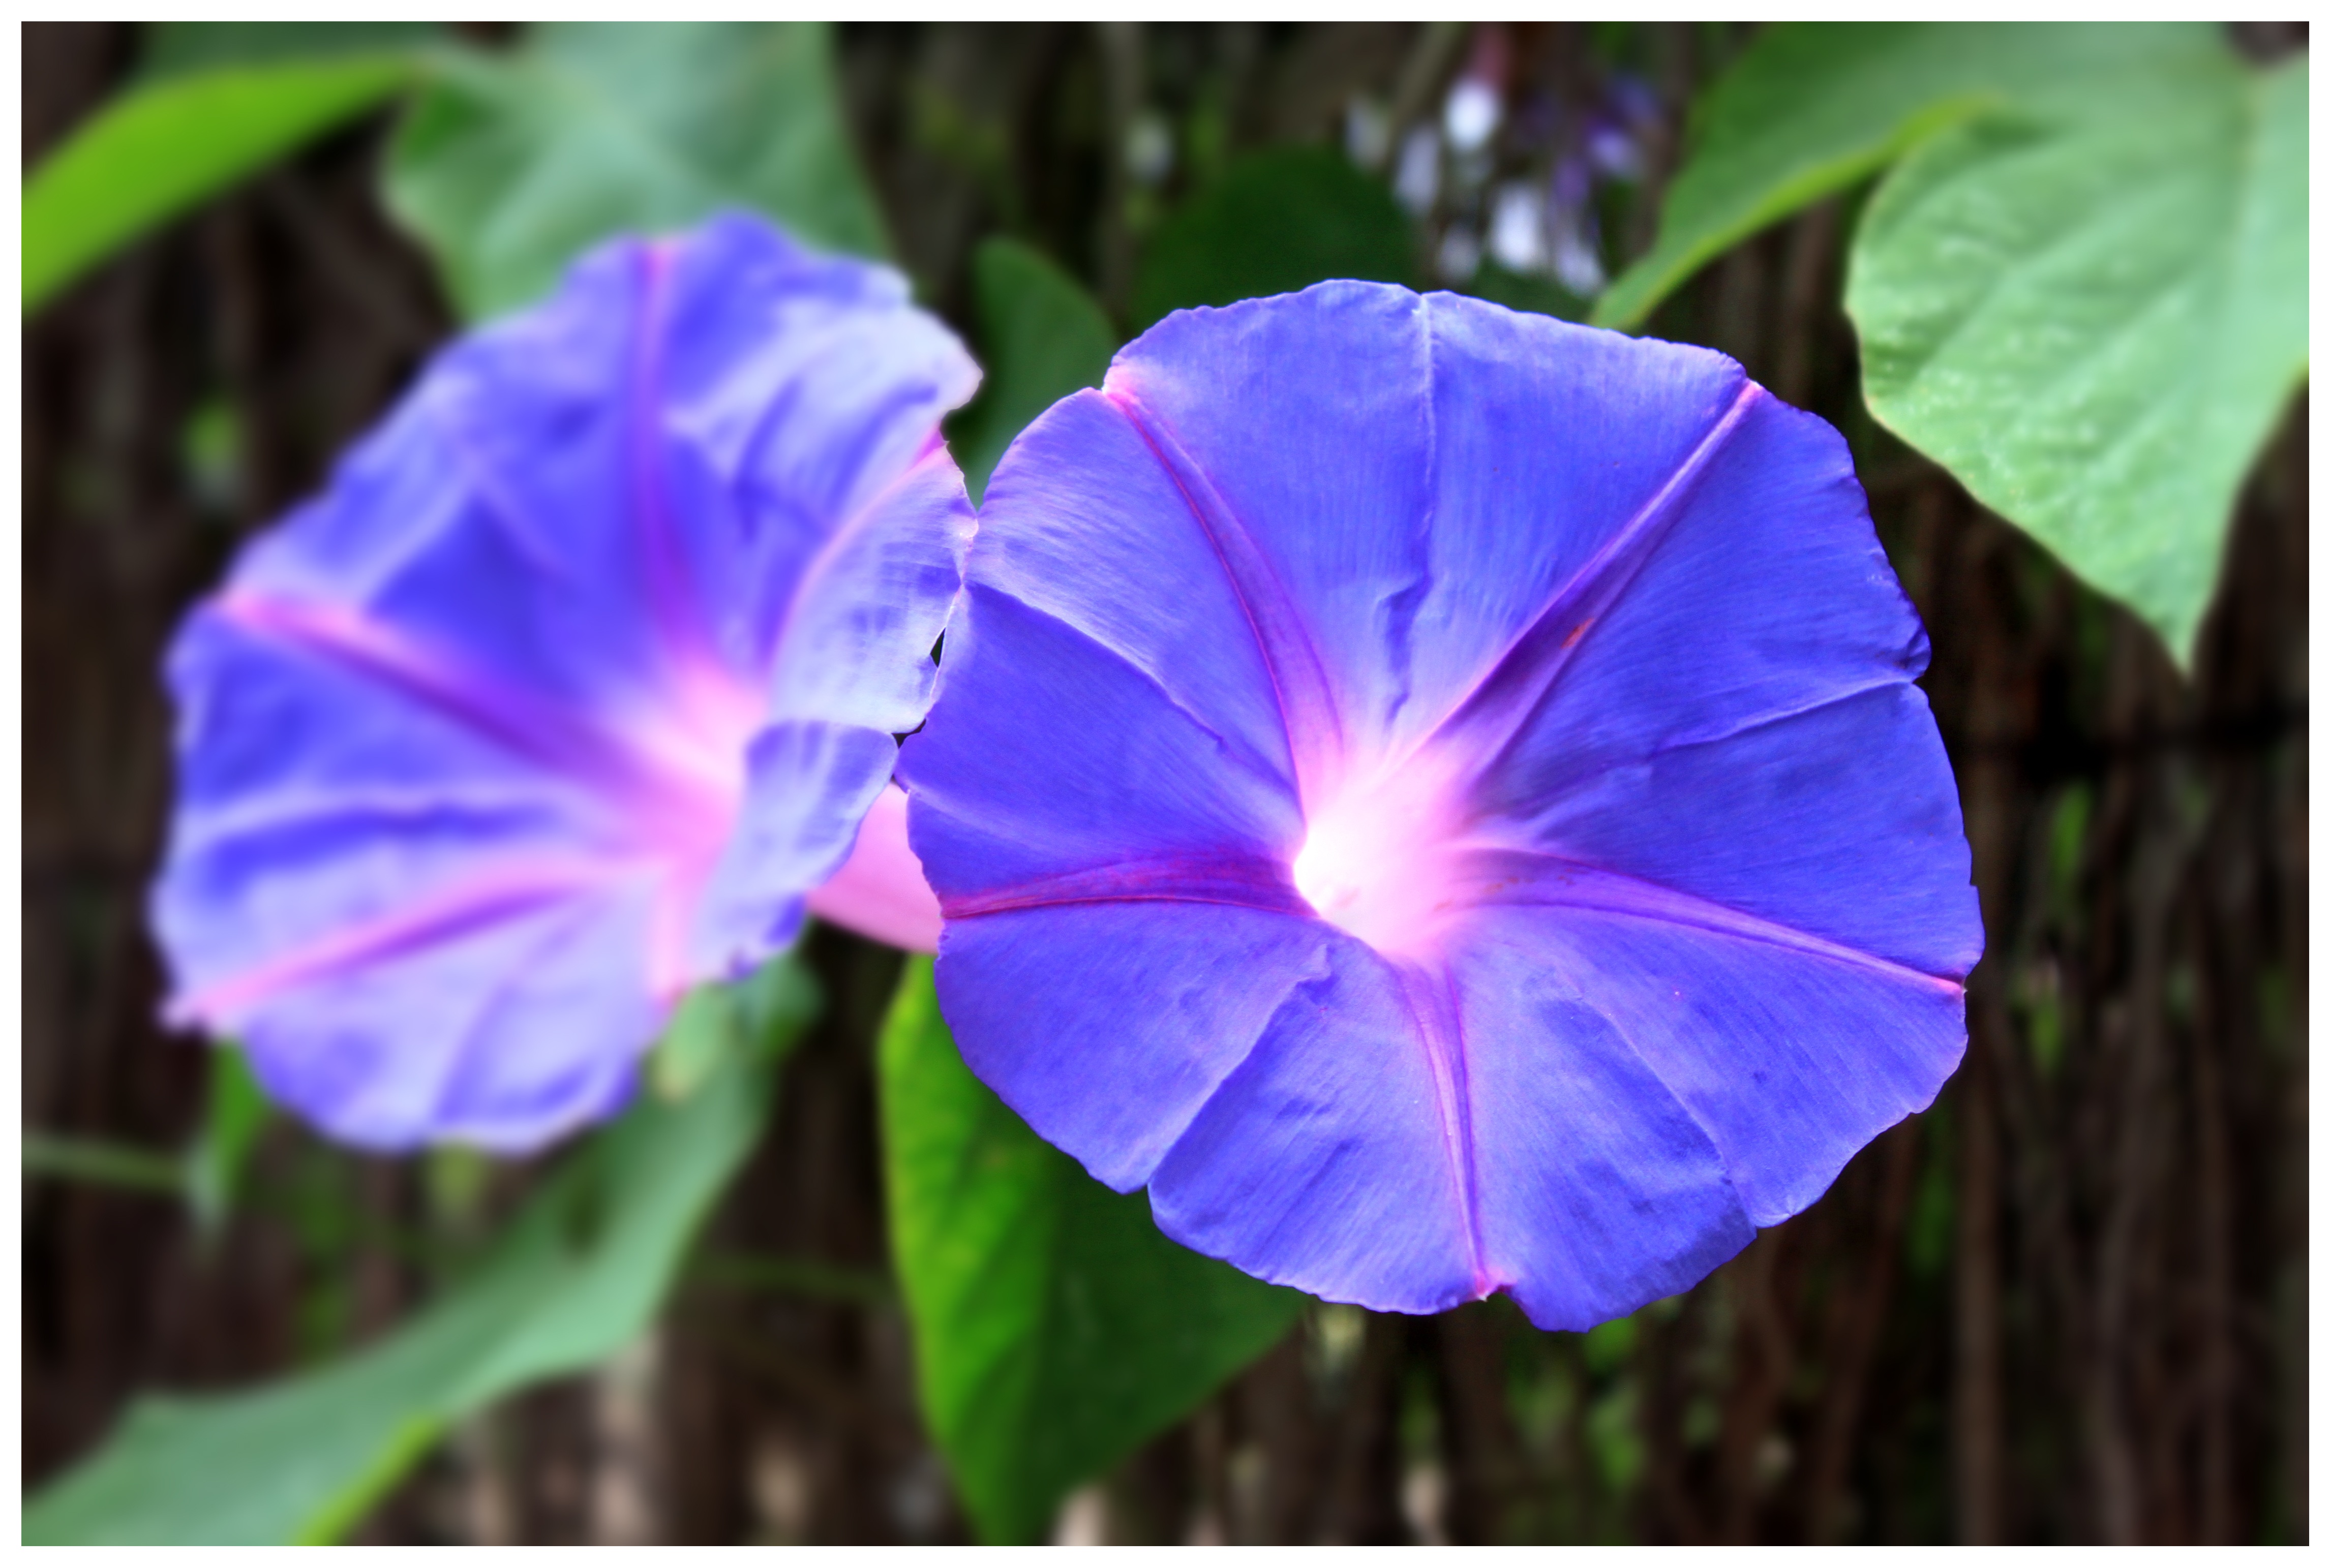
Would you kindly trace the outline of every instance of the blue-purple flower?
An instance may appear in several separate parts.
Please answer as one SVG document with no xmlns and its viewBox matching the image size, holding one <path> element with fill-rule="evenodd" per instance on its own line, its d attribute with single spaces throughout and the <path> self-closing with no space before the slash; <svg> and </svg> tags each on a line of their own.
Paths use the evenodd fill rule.
<svg viewBox="0 0 2331 1568">
<path fill-rule="evenodd" d="M 1930 1101 L 1964 1049 L 1963 984 L 1982 942 L 1951 774 L 1920 691 L 1926 638 L 1876 542 L 1844 442 L 1821 420 L 1781 404 L 1723 356 L 1382 285 L 1334 282 L 1287 297 L 1173 315 L 1118 356 L 1102 388 L 1063 400 L 1025 432 L 994 472 L 944 659 L 944 697 L 901 756 L 913 842 L 946 913 L 937 984 L 965 1060 L 1041 1133 L 1119 1191 L 1145 1186 L 1166 1233 L 1264 1278 L 1385 1310 L 1432 1311 L 1505 1288 L 1541 1326 L 1582 1328 L 1692 1284 L 1765 1226 L 1803 1208 L 1873 1135 Z"/>
<path fill-rule="evenodd" d="M 671 241 L 614 242 L 577 264 L 553 299 L 449 348 L 317 499 L 244 552 L 224 589 L 190 616 L 168 660 L 178 712 L 179 796 L 153 913 L 176 982 L 168 1015 L 243 1041 L 269 1090 L 345 1140 L 389 1148 L 443 1138 L 522 1149 L 616 1107 L 676 997 L 693 982 L 737 974 L 792 939 L 808 894 L 840 867 L 933 692 L 932 648 L 956 598 L 974 517 L 937 424 L 976 384 L 976 367 L 889 269 L 808 253 L 758 221 L 732 216 Z M 842 913 L 881 904 L 880 866 L 842 879 Z"/>
</svg>

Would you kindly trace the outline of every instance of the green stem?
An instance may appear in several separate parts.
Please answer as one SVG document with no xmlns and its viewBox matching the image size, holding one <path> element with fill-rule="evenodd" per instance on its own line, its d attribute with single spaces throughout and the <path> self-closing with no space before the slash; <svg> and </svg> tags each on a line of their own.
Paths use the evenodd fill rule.
<svg viewBox="0 0 2331 1568">
<path fill-rule="evenodd" d="M 22 1165 L 28 1175 L 81 1181 L 96 1184 L 178 1196 L 185 1194 L 186 1184 L 184 1164 L 178 1158 L 125 1145 L 28 1131 L 23 1136 Z"/>
</svg>

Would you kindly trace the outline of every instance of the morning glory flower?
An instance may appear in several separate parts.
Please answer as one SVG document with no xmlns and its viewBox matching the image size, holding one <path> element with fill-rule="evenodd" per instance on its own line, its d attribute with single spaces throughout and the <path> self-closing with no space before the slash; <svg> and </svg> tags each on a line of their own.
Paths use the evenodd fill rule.
<svg viewBox="0 0 2331 1568">
<path fill-rule="evenodd" d="M 520 1150 L 617 1107 L 678 995 L 698 981 L 737 974 L 792 940 L 809 894 L 842 865 L 933 692 L 932 650 L 957 594 L 974 517 L 937 424 L 976 384 L 977 369 L 892 270 L 807 252 L 759 221 L 730 216 L 672 241 L 613 242 L 578 263 L 552 299 L 453 345 L 338 469 L 327 491 L 244 551 L 224 588 L 189 616 L 167 660 L 177 715 L 178 797 L 152 913 L 176 982 L 167 1017 L 242 1041 L 269 1091 L 345 1141 L 390 1149 L 442 1138 Z M 833 889 L 839 917 L 879 912 L 911 865 L 891 804 Z"/>
<path fill-rule="evenodd" d="M 1534 185 L 1522 182 L 1509 182 L 1498 190 L 1490 223 L 1489 252 L 1508 271 L 1525 274 L 1537 271 L 1546 264 L 1546 210 L 1544 194 Z"/>
<path fill-rule="evenodd" d="M 1877 544 L 1843 441 L 1820 419 L 1781 404 L 1721 355 L 1383 285 L 1331 281 L 1295 295 L 1172 315 L 1118 355 L 1102 386 L 1060 402 L 1023 433 L 995 470 L 943 659 L 944 696 L 901 755 L 913 845 L 945 910 L 937 992 L 966 1061 L 1038 1131 L 1118 1191 L 1145 1187 L 1166 1233 L 1265 1278 L 1376 1308 L 1426 1313 L 1504 1289 L 1543 1327 L 1584 1328 L 1685 1288 L 1823 1191 L 1856 1149 L 1935 1096 L 1964 1050 L 1963 984 L 1982 943 L 1952 776 L 1921 692 L 1926 638 Z"/>
</svg>

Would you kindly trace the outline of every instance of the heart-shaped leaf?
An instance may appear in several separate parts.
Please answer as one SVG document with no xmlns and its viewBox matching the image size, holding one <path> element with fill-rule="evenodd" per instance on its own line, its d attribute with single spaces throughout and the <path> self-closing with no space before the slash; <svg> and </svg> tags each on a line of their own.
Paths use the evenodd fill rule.
<svg viewBox="0 0 2331 1568">
<path fill-rule="evenodd" d="M 1285 1334 L 1306 1299 L 1184 1249 L 1157 1231 L 1143 1195 L 1114 1193 L 1041 1138 L 964 1067 L 938 1009 L 929 958 L 910 959 L 882 1032 L 878 1056 L 891 1236 L 915 1343 L 923 1408 L 981 1535 L 998 1543 L 1040 1539 L 1068 1491 L 1108 1469 Z"/>
<path fill-rule="evenodd" d="M 844 133 L 828 29 L 816 23 L 540 24 L 513 54 L 467 52 L 452 60 L 402 126 L 386 173 L 389 205 L 433 252 L 455 301 L 472 319 L 509 309 L 544 293 L 577 253 L 616 233 L 680 229 L 728 207 L 760 211 L 812 244 L 877 256 L 886 248 L 880 220 Z"/>
<path fill-rule="evenodd" d="M 1870 176 L 1926 138 L 1984 110 L 2012 106 L 2077 114 L 2086 106 L 2109 106 L 2130 83 L 2174 71 L 2222 51 L 2213 29 L 2203 24 L 1778 24 L 1764 31 L 1694 109 L 1688 155 L 1664 200 L 1657 241 L 1597 301 L 1593 319 L 1599 325 L 1631 328 L 1700 267 L 1764 227 Z"/>
<path fill-rule="evenodd" d="M 1904 160 L 1875 195 L 1853 241 L 1846 303 L 1861 339 L 1865 396 L 1879 420 L 1948 468 L 1975 497 L 2033 535 L 2091 584 L 2127 603 L 2158 630 L 2180 661 L 2190 660 L 2241 481 L 2307 369 L 2307 73 L 2304 59 L 2260 73 L 2221 48 L 2181 71 L 2123 91 L 2114 113 L 2054 120 L 1992 116 L 1934 139 Z"/>
</svg>

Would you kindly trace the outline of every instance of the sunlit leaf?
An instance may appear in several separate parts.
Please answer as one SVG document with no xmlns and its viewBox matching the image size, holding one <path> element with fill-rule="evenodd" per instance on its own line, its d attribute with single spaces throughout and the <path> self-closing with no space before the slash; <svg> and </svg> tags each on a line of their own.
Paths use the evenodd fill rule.
<svg viewBox="0 0 2331 1568">
<path fill-rule="evenodd" d="M 729 993 L 738 1013 L 728 1052 L 684 1100 L 647 1094 L 623 1118 L 579 1146 L 530 1199 L 479 1266 L 414 1319 L 365 1349 L 319 1370 L 237 1394 L 143 1399 L 95 1455 L 25 1503 L 23 1531 L 26 1543 L 248 1544 L 333 1539 L 348 1531 L 446 1430 L 472 1411 L 531 1383 L 587 1368 L 631 1341 L 652 1318 L 696 1225 L 752 1147 L 767 1114 L 775 1062 L 808 1017 L 806 979 L 782 977 Z"/>
<path fill-rule="evenodd" d="M 1898 167 L 1874 198 L 1853 242 L 1847 304 L 1861 338 L 1866 394 L 1873 414 L 1950 470 L 1974 496 L 2036 537 L 2088 582 L 2136 609 L 2186 661 L 2216 576 L 2239 488 L 2307 368 L 2307 74 L 2304 59 L 2260 73 L 2222 48 L 2182 72 L 2126 94 L 2116 115 L 2056 122 L 1991 117 L 1929 142 Z"/>
<path fill-rule="evenodd" d="M 104 108 L 27 176 L 22 201 L 22 309 L 28 315 L 95 264 L 148 231 L 389 98 L 415 78 L 416 57 L 392 52 L 235 66 L 179 75 L 133 89 Z"/>
<path fill-rule="evenodd" d="M 1132 286 L 1129 310 L 1133 327 L 1142 329 L 1175 309 L 1220 304 L 1299 290 L 1321 280 L 1344 278 L 1407 283 L 1415 281 L 1417 242 L 1412 223 L 1382 182 L 1362 172 L 1333 147 L 1304 146 L 1274 148 L 1234 158 L 1221 176 L 1161 223 L 1143 255 Z"/>
<path fill-rule="evenodd" d="M 923 1408 L 981 1535 L 1001 1543 L 1041 1538 L 1069 1490 L 1108 1469 L 1285 1334 L 1307 1299 L 1183 1249 L 1158 1233 L 1142 1194 L 1115 1194 L 1038 1136 L 963 1066 L 937 1006 L 930 959 L 911 959 L 880 1038 L 878 1060 L 892 1243 L 913 1331 Z"/>
<path fill-rule="evenodd" d="M 578 252 L 619 232 L 677 230 L 730 207 L 773 216 L 807 243 L 875 255 L 886 248 L 880 216 L 846 140 L 828 29 L 810 23 L 553 23 L 538 25 L 519 50 L 503 56 L 467 52 L 451 61 L 401 127 L 386 173 L 389 205 L 433 253 L 453 298 L 472 318 L 500 313 L 544 293 Z"/>
<path fill-rule="evenodd" d="M 1079 284 L 1035 251 L 1008 238 L 983 242 L 973 258 L 974 291 L 985 379 L 978 398 L 953 419 L 950 442 L 975 501 L 980 499 L 994 465 L 1021 430 L 1059 399 L 1084 387 L 1099 386 L 1117 346 L 1117 337 L 1102 309 Z"/>
<path fill-rule="evenodd" d="M 1694 110 L 1687 157 L 1665 198 L 1656 243 L 1598 299 L 1594 318 L 1601 326 L 1632 327 L 1701 266 L 1763 228 L 1871 175 L 1927 138 L 1984 110 L 2005 108 L 2075 115 L 2111 104 L 2154 76 L 2178 73 L 2220 50 L 2214 29 L 2204 24 L 1779 24 L 1763 32 Z"/>
</svg>

